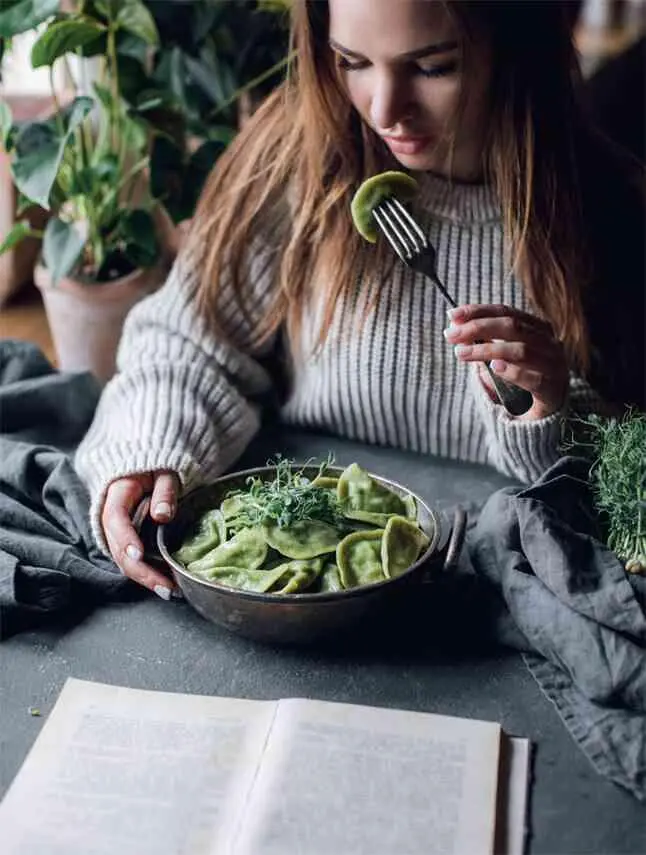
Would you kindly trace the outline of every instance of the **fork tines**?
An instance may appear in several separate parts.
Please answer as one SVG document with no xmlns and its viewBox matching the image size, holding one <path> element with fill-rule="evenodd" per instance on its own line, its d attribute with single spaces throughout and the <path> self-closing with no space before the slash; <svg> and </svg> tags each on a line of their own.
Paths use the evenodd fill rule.
<svg viewBox="0 0 646 855">
<path fill-rule="evenodd" d="M 373 214 L 377 223 L 394 250 L 405 263 L 410 263 L 413 258 L 428 248 L 428 241 L 422 229 L 399 200 L 392 195 L 378 204 L 373 210 Z"/>
</svg>

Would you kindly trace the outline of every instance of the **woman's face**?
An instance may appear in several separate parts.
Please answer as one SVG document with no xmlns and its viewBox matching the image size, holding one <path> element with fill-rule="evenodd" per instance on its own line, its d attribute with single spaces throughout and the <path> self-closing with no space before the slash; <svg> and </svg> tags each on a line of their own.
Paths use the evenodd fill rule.
<svg viewBox="0 0 646 855">
<path fill-rule="evenodd" d="M 460 65 L 460 34 L 455 23 L 438 0 L 329 0 L 330 18 L 329 40 L 350 100 L 364 120 L 384 141 L 398 161 L 409 170 L 429 170 L 466 181 L 479 179 L 482 172 L 488 89 L 490 77 L 490 60 L 486 47 L 474 45 L 473 70 L 466 85 Z M 452 143 L 449 138 L 462 86 L 465 100 Z"/>
</svg>

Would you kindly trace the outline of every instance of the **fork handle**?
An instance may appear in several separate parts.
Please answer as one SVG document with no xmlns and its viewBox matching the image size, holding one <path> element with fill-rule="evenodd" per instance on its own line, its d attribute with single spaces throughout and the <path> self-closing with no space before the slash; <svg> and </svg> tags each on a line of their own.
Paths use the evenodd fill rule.
<svg viewBox="0 0 646 855">
<path fill-rule="evenodd" d="M 495 391 L 500 402 L 510 415 L 515 416 L 520 416 L 527 412 L 531 407 L 533 403 L 533 397 L 530 392 L 506 381 L 499 377 L 493 370 L 489 361 L 484 363 L 494 386 Z"/>
<path fill-rule="evenodd" d="M 533 397 L 530 392 L 506 381 L 496 375 L 488 361 L 484 363 L 494 386 L 499 401 L 511 416 L 519 416 L 528 412 L 533 403 Z M 434 270 L 427 273 L 441 292 L 446 302 L 454 308 L 458 307 L 457 303 L 446 290 Z M 480 340 L 475 344 L 482 344 Z"/>
</svg>

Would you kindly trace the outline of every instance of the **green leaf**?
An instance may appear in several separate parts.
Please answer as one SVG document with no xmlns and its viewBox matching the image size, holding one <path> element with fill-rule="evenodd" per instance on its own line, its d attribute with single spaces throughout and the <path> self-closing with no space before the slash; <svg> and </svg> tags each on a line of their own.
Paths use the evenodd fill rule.
<svg viewBox="0 0 646 855">
<path fill-rule="evenodd" d="M 53 119 L 43 123 L 33 123 L 25 127 L 16 139 L 16 152 L 12 165 L 12 172 L 16 185 L 21 192 L 35 203 L 49 210 L 50 194 L 57 177 L 58 171 L 67 145 L 74 131 L 88 114 L 94 105 L 93 99 L 79 96 L 61 116 L 62 130 Z"/>
<path fill-rule="evenodd" d="M 145 6 L 140 0 L 125 0 L 117 15 L 117 22 L 121 28 L 137 36 L 150 45 L 159 45 L 159 36 L 154 19 L 151 14 Z"/>
<path fill-rule="evenodd" d="M 0 145 L 6 149 L 8 148 L 8 141 L 10 132 L 13 122 L 12 110 L 6 101 L 0 100 Z"/>
<path fill-rule="evenodd" d="M 74 224 L 66 223 L 57 218 L 52 218 L 48 222 L 44 232 L 43 247 L 43 260 L 52 277 L 53 284 L 55 285 L 73 270 L 78 261 L 85 244 L 85 238 Z"/>
<path fill-rule="evenodd" d="M 113 93 L 110 89 L 94 81 L 93 86 L 94 90 L 97 97 L 102 106 L 107 110 L 111 110 L 114 103 Z"/>
<path fill-rule="evenodd" d="M 56 59 L 66 54 L 91 43 L 98 39 L 105 30 L 104 26 L 88 19 L 66 19 L 53 22 L 36 42 L 33 46 L 31 54 L 31 61 L 33 68 L 52 65 Z"/>
<path fill-rule="evenodd" d="M 137 267 L 148 267 L 153 266 L 159 256 L 159 250 L 154 222 L 150 213 L 142 209 L 136 209 L 125 212 L 121 217 L 118 230 L 120 239 L 124 241 L 123 254 Z"/>
<path fill-rule="evenodd" d="M 32 30 L 40 24 L 58 12 L 60 0 L 20 0 L 10 5 L 5 0 L 0 3 L 0 37 L 8 39 L 16 35 Z"/>
<path fill-rule="evenodd" d="M 131 58 L 143 65 L 146 64 L 149 49 L 146 43 L 139 37 L 124 30 L 117 32 L 116 42 L 118 55 Z"/>
<path fill-rule="evenodd" d="M 21 220 L 15 223 L 0 245 L 0 255 L 11 250 L 25 238 L 29 236 L 32 232 L 30 223 L 26 220 Z"/>
<path fill-rule="evenodd" d="M 18 190 L 15 206 L 15 216 L 18 217 L 22 216 L 24 213 L 34 208 L 33 202 L 26 197 Z"/>
</svg>

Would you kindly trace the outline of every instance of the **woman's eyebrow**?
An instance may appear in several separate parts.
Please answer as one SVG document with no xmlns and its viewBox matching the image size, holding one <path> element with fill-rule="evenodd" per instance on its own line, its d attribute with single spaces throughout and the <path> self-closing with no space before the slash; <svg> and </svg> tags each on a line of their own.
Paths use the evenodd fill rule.
<svg viewBox="0 0 646 855">
<path fill-rule="evenodd" d="M 458 40 L 450 40 L 448 41 L 434 43 L 409 52 L 405 52 L 396 58 L 400 59 L 414 60 L 432 55 L 450 52 L 458 48 Z M 341 45 L 332 39 L 329 39 L 329 44 L 332 49 L 338 52 L 357 59 L 364 59 L 364 56 Z"/>
</svg>

